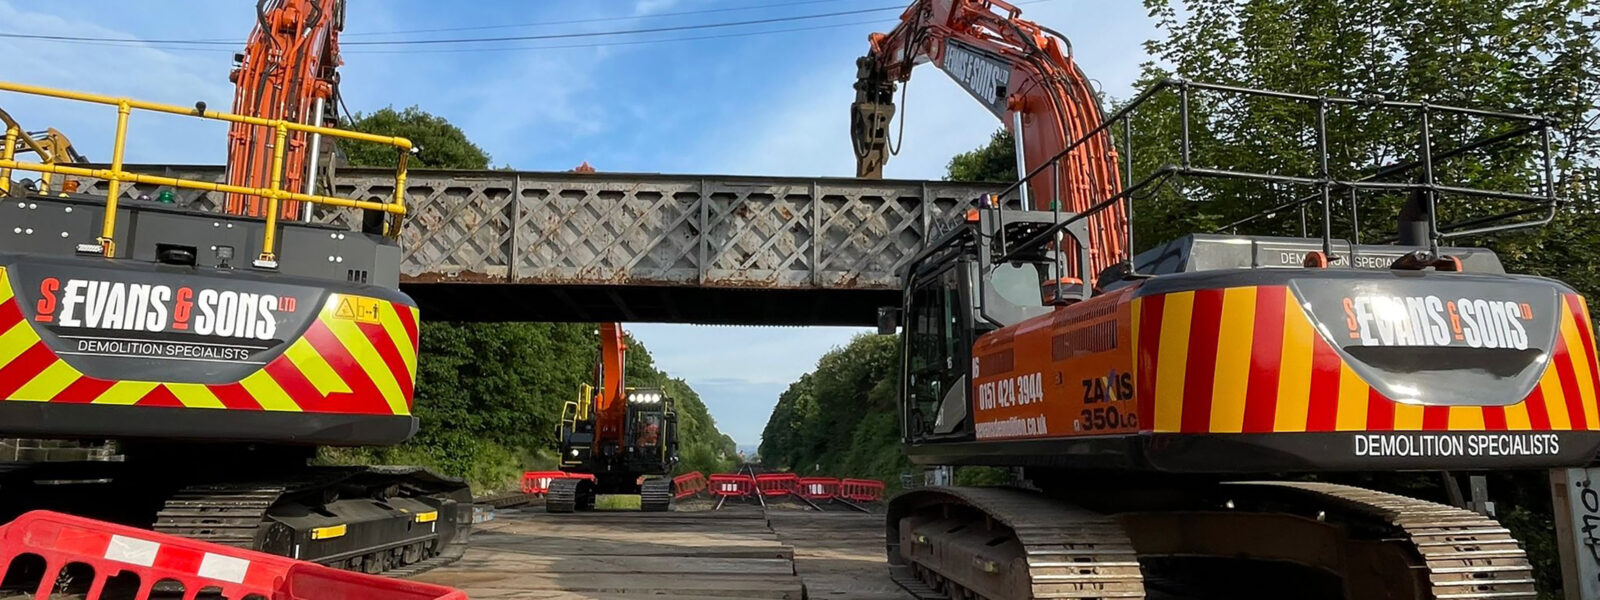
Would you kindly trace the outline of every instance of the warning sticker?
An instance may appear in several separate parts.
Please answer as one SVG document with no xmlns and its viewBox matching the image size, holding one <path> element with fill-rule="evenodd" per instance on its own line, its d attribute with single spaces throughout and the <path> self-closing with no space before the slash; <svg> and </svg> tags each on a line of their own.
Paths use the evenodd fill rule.
<svg viewBox="0 0 1600 600">
<path fill-rule="evenodd" d="M 335 318 L 367 323 L 379 323 L 379 301 L 374 299 L 356 296 L 341 295 L 334 313 Z"/>
</svg>

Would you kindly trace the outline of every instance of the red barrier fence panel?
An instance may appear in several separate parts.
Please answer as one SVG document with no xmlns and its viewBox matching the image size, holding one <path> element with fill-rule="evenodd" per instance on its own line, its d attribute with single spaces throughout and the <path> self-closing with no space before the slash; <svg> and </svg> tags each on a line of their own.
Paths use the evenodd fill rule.
<svg viewBox="0 0 1600 600">
<path fill-rule="evenodd" d="M 673 480 L 674 499 L 682 499 L 696 495 L 707 488 L 707 483 L 703 474 L 698 471 L 677 476 Z"/>
<path fill-rule="evenodd" d="M 881 481 L 861 479 L 843 479 L 840 483 L 839 497 L 858 502 L 877 502 L 882 500 L 885 490 L 885 484 Z"/>
<path fill-rule="evenodd" d="M 771 474 L 760 474 L 755 477 L 755 487 L 763 496 L 772 497 L 786 496 L 797 492 L 799 477 L 793 473 L 775 473 Z"/>
<path fill-rule="evenodd" d="M 754 479 L 748 475 L 738 474 L 714 474 L 709 477 L 707 490 L 710 495 L 720 497 L 749 497 L 754 493 L 755 487 Z"/>
<path fill-rule="evenodd" d="M 245 600 L 467 600 L 465 593 L 447 587 L 345 571 L 271 554 L 256 552 L 46 511 L 32 511 L 0 527 L 0 559 L 8 568 L 5 578 L 24 573 L 41 575 L 35 594 L 41 598 L 49 594 L 96 600 L 112 595 L 147 600 L 157 584 L 186 598 L 211 597 Z"/>
<path fill-rule="evenodd" d="M 565 478 L 567 474 L 560 471 L 532 471 L 523 473 L 522 482 L 522 492 L 531 494 L 542 495 L 547 493 L 551 481 L 555 479 Z"/>
<path fill-rule="evenodd" d="M 839 494 L 840 479 L 828 477 L 810 477 L 808 478 L 800 478 L 798 484 L 798 494 L 807 499 L 815 501 L 822 500 L 830 500 Z"/>
</svg>

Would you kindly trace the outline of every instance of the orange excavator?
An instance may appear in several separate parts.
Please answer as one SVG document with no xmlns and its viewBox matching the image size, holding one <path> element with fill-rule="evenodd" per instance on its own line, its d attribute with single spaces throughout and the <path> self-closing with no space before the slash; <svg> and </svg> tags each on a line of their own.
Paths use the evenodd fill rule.
<svg viewBox="0 0 1600 600">
<path fill-rule="evenodd" d="M 1110 114 L 1102 112 L 1063 35 L 1021 18 L 1019 9 L 999 0 L 919 0 L 859 63 L 851 128 L 860 176 L 878 176 L 892 149 L 888 135 L 896 87 L 925 61 L 948 73 L 1015 133 L 1020 182 L 948 215 L 947 224 L 905 268 L 903 303 L 880 310 L 880 331 L 902 333 L 901 430 L 906 454 L 922 466 L 998 466 L 1021 471 L 1013 487 L 920 487 L 894 498 L 887 510 L 886 545 L 895 578 L 923 598 L 1211 598 L 1535 598 L 1532 570 L 1522 546 L 1491 516 L 1483 470 L 1572 468 L 1588 464 L 1600 446 L 1600 366 L 1586 300 L 1558 280 L 1506 273 L 1491 250 L 1443 243 L 1548 223 L 1558 205 L 1549 154 L 1551 122 L 1544 117 L 1422 103 L 1299 94 L 1179 80 L 1162 81 Z M 1301 117 L 1308 157 L 1274 163 L 1312 165 L 1309 172 L 1263 172 L 1216 163 L 1194 131 L 1209 131 L 1202 107 L 1255 107 Z M 1131 202 L 1159 191 L 1201 201 L 1249 184 L 1255 197 L 1281 197 L 1235 225 L 1270 234 L 1196 233 L 1132 253 Z M 1396 164 L 1333 166 L 1331 156 L 1373 156 L 1339 147 L 1328 114 L 1407 127 Z M 1334 483 L 1375 471 L 1444 472 L 1450 505 Z M 1530 149 L 1529 161 L 1492 162 L 1505 145 Z M 1147 128 L 1136 148 L 1133 124 L 1170 123 L 1166 139 Z M 1133 154 L 1169 160 L 1134 176 Z M 1462 217 L 1469 207 L 1512 206 L 1500 214 Z M 1316 216 L 1290 236 L 1297 208 Z M 1388 243 L 1360 243 L 1364 227 Z M 1470 170 L 1444 167 L 1462 159 L 1479 161 Z M 1353 241 L 1334 237 L 1335 225 L 1348 226 Z M 1469 502 L 1456 478 L 1471 478 Z M 1183 189 L 1162 189 L 1174 177 Z"/>
<path fill-rule="evenodd" d="M 339 48 L 338 37 L 344 26 L 345 0 L 258 0 L 256 6 L 257 23 L 243 52 L 237 54 L 230 79 L 236 86 L 233 113 L 327 127 L 337 126 Z M 287 131 L 281 132 L 264 125 L 236 123 L 231 126 L 228 139 L 227 184 L 264 189 L 272 181 L 281 181 L 283 188 L 309 194 L 315 193 L 315 183 L 319 170 L 326 165 L 321 135 Z M 229 194 L 225 209 L 226 213 L 262 217 L 266 202 L 245 194 Z M 280 219 L 305 220 L 309 206 L 297 201 L 280 202 Z M 275 159 L 275 147 L 287 145 L 280 159 Z"/>
<path fill-rule="evenodd" d="M 603 323 L 600 327 L 600 354 L 595 373 L 595 383 L 580 386 L 577 400 L 565 403 L 559 427 L 558 448 L 561 458 L 560 470 L 586 476 L 552 480 L 546 499 L 547 512 L 561 513 L 593 509 L 597 495 L 639 495 L 641 510 L 651 512 L 669 510 L 672 498 L 670 479 L 664 478 L 677 462 L 677 424 L 674 400 L 662 389 L 627 387 L 625 381 L 627 344 L 620 323 Z"/>
</svg>

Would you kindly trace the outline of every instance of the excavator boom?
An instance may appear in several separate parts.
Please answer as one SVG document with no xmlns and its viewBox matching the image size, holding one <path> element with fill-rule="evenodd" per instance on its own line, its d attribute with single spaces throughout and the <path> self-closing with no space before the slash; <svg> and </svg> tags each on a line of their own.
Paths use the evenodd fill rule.
<svg viewBox="0 0 1600 600">
<path fill-rule="evenodd" d="M 852 132 L 859 177 L 879 178 L 892 150 L 889 122 L 894 112 L 893 96 L 897 85 L 908 81 L 915 66 L 928 61 L 943 70 L 1008 127 L 1017 139 L 1020 174 L 1044 169 L 1023 188 L 1022 209 L 1088 212 L 1095 200 L 1111 197 L 1121 190 L 1117 157 L 1108 131 L 1095 132 L 1104 120 L 1095 92 L 1073 59 L 1067 38 L 1021 17 L 1019 8 L 998 0 L 919 0 L 903 13 L 900 24 L 890 32 L 870 36 L 870 52 L 858 61 L 857 99 L 852 106 Z M 1092 276 L 1129 258 L 1128 212 L 1118 204 L 1088 217 Z"/>
<path fill-rule="evenodd" d="M 236 65 L 229 77 L 236 85 L 233 113 L 331 127 L 337 125 L 336 111 L 338 78 L 336 68 L 342 64 L 338 48 L 338 36 L 344 25 L 344 0 L 257 0 L 257 23 L 243 52 L 235 55 Z M 230 185 L 265 189 L 270 181 L 282 181 L 285 189 L 312 194 L 309 184 L 316 168 L 319 138 L 295 132 L 281 133 L 263 125 L 232 124 L 228 142 L 227 180 Z M 260 198 L 230 193 L 225 209 L 230 214 L 262 216 L 267 207 Z M 302 203 L 290 201 L 281 203 L 280 218 L 301 219 Z"/>
</svg>

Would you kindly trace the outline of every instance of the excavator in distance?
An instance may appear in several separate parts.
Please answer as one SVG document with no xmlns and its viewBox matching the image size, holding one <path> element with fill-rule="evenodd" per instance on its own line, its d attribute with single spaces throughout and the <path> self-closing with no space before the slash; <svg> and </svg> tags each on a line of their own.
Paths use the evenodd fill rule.
<svg viewBox="0 0 1600 600">
<path fill-rule="evenodd" d="M 678 459 L 677 417 L 674 400 L 661 388 L 629 388 L 625 382 L 627 343 L 620 323 L 602 323 L 599 329 L 601 351 L 595 372 L 595 384 L 580 385 L 578 399 L 564 404 L 557 437 L 561 471 L 584 476 L 552 480 L 546 496 L 546 512 L 563 513 L 593 509 L 597 495 L 639 495 L 642 512 L 670 511 L 672 496 L 670 473 Z"/>
<path fill-rule="evenodd" d="M 894 91 L 924 61 L 944 70 L 1014 132 L 1021 179 L 1004 193 L 964 206 L 905 268 L 903 303 L 880 310 L 880 330 L 902 335 L 900 425 L 905 451 L 916 464 L 1020 468 L 1015 487 L 925 487 L 897 495 L 886 510 L 886 548 L 893 575 L 909 591 L 923 598 L 1142 598 L 1164 592 L 1186 597 L 1367 599 L 1534 599 L 1533 573 L 1522 545 L 1486 513 L 1484 498 L 1454 506 L 1329 482 L 1349 473 L 1376 471 L 1470 472 L 1584 467 L 1600 448 L 1600 376 L 1592 323 L 1584 298 L 1560 281 L 1505 272 L 1493 251 L 1443 242 L 1547 224 L 1558 206 L 1546 117 L 1422 103 L 1290 93 L 1172 79 L 1159 83 L 1106 116 L 1063 38 L 1001 0 L 918 0 L 892 32 L 870 36 L 870 52 L 859 61 L 851 130 L 861 176 L 878 176 L 887 157 Z M 1265 172 L 1202 161 L 1203 107 L 1255 105 L 1302 117 L 1311 173 Z M 1234 225 L 1274 227 L 1268 235 L 1196 233 L 1133 253 L 1133 199 L 1245 189 L 1273 199 L 1271 207 Z M 1368 166 L 1330 165 L 1340 133 L 1327 125 L 1331 113 L 1405 126 L 1398 162 Z M 1523 190 L 1460 183 L 1458 161 L 1508 156 L 1534 166 Z M 1136 147 L 1133 122 L 1155 113 L 1171 122 L 1172 137 Z M 1359 224 L 1395 227 L 1386 243 L 1362 243 Z M 1281 235 L 1302 206 L 1316 218 L 1298 236 Z M 1134 177 L 1133 153 L 1172 160 Z M 1351 240 L 1334 237 L 1335 215 L 1348 210 Z M 1515 206 L 1500 214 L 1462 216 L 1471 207 Z M 1394 222 L 1359 216 L 1393 208 Z M 1508 163 L 1470 166 L 1504 170 Z"/>
</svg>

